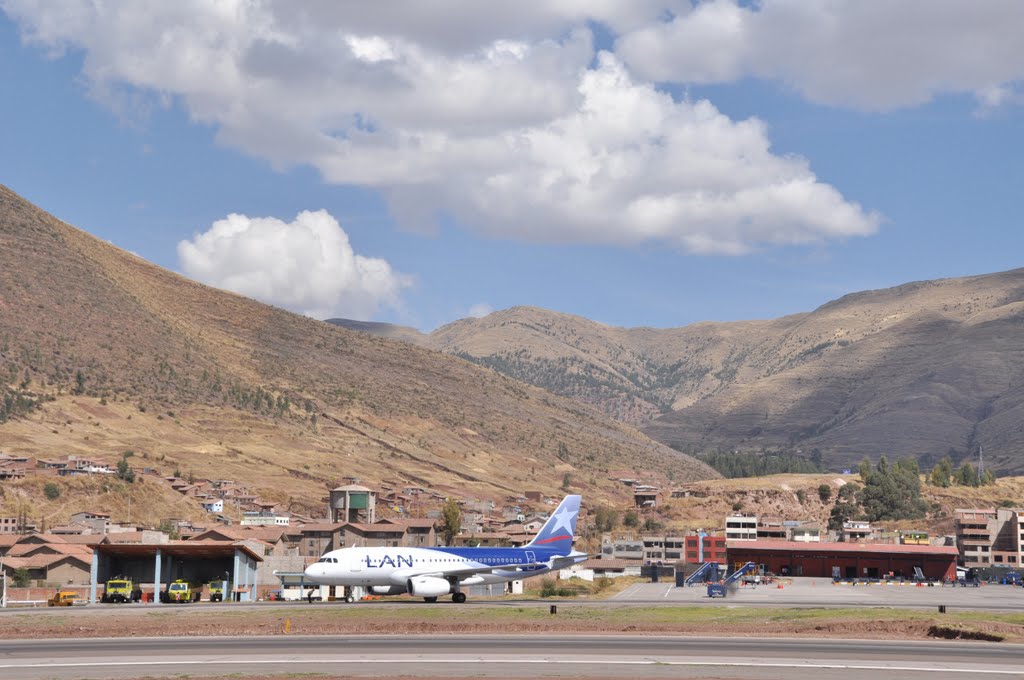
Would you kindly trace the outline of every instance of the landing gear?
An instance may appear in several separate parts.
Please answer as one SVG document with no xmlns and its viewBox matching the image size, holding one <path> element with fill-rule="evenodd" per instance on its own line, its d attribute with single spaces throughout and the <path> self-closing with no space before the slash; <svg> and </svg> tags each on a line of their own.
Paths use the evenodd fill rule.
<svg viewBox="0 0 1024 680">
<path fill-rule="evenodd" d="M 425 597 L 423 598 L 425 602 L 429 603 L 433 603 L 437 602 L 438 598 L 437 596 L 432 596 L 430 597 Z"/>
<path fill-rule="evenodd" d="M 452 599 L 453 603 L 460 604 L 464 603 L 466 601 L 466 597 L 465 593 L 460 592 L 456 592 L 452 594 Z"/>
<path fill-rule="evenodd" d="M 350 604 L 355 602 L 355 597 L 351 594 L 349 594 L 344 597 L 344 601 Z"/>
</svg>

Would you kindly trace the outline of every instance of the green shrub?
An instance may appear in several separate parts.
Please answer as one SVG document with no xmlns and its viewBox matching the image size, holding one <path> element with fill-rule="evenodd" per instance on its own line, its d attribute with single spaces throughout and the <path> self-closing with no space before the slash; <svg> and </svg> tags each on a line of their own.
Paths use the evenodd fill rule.
<svg viewBox="0 0 1024 680">
<path fill-rule="evenodd" d="M 53 501 L 60 497 L 62 492 L 60 487 L 55 482 L 47 482 L 44 487 L 44 496 L 49 500 Z"/>
<path fill-rule="evenodd" d="M 19 567 L 12 572 L 12 580 L 14 587 L 24 588 L 28 586 L 30 582 L 30 573 L 28 569 L 24 567 Z"/>
</svg>

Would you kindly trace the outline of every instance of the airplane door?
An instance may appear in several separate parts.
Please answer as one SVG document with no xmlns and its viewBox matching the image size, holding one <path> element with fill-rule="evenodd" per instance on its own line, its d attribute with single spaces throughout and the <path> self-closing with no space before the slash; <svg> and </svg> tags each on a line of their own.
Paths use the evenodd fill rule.
<svg viewBox="0 0 1024 680">
<path fill-rule="evenodd" d="M 534 551 L 525 551 L 526 562 L 530 564 L 535 563 L 536 559 Z"/>
</svg>

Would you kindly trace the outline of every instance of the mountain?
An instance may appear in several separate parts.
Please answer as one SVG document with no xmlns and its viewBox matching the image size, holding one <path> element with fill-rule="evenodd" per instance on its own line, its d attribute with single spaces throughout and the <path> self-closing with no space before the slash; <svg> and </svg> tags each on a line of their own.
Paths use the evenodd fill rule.
<svg viewBox="0 0 1024 680">
<path fill-rule="evenodd" d="M 353 331 L 361 332 L 391 339 L 404 341 L 413 344 L 421 344 L 424 336 L 420 331 L 411 327 L 378 322 L 361 321 L 339 318 L 325 319 L 325 323 L 341 327 Z"/>
<path fill-rule="evenodd" d="M 531 488 L 556 496 L 563 485 L 584 493 L 591 502 L 626 499 L 629 492 L 608 473 L 624 469 L 685 481 L 717 476 L 711 469 L 590 408 L 445 354 L 323 323 L 187 280 L 61 222 L 0 185 L 0 385 L 0 450 L 43 456 L 78 454 L 112 462 L 125 450 L 135 451 L 137 464 L 244 483 L 264 497 L 301 510 L 321 512 L 324 489 L 351 475 L 370 485 L 386 479 L 422 484 L 461 497 L 502 498 Z"/>
<path fill-rule="evenodd" d="M 844 296 L 811 312 L 772 320 L 718 323 L 709 322 L 671 329 L 609 327 L 583 318 L 529 307 L 516 307 L 481 318 L 459 320 L 419 339 L 420 344 L 465 358 L 513 377 L 595 406 L 618 420 L 636 425 L 655 439 L 692 454 L 712 450 L 784 450 L 817 457 L 829 468 L 850 467 L 863 458 L 914 456 L 926 467 L 949 452 L 957 463 L 983 446 L 986 466 L 1003 473 L 1024 473 L 1024 268 L 997 274 L 922 282 Z"/>
</svg>

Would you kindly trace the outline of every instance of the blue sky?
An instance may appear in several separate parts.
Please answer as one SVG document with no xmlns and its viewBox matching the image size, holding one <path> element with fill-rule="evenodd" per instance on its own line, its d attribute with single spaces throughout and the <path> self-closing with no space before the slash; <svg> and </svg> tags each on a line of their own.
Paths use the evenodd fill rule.
<svg viewBox="0 0 1024 680">
<path fill-rule="evenodd" d="M 50 3 L 4 0 L 0 17 L 0 73 L 5 103 L 0 109 L 0 182 L 70 223 L 167 268 L 317 317 L 345 316 L 407 324 L 426 330 L 475 312 L 530 304 L 624 326 L 678 326 L 702 320 L 765 318 L 806 311 L 846 293 L 916 280 L 994 272 L 1021 266 L 1020 190 L 1024 177 L 1021 80 L 1024 58 L 1010 25 L 1021 25 L 1020 4 L 993 2 L 964 20 L 965 3 L 934 2 L 935 19 L 922 29 L 912 10 L 836 11 L 829 41 L 792 39 L 795 29 L 821 19 L 784 0 L 751 7 L 721 0 L 705 3 L 640 2 L 586 15 L 529 7 L 505 17 L 464 11 L 451 19 L 459 30 L 411 16 L 349 16 L 340 5 L 309 3 L 306 23 L 278 9 L 260 17 L 240 11 L 227 19 L 200 2 L 172 16 L 147 16 L 141 3 L 122 6 L 121 16 L 90 16 L 89 5 L 63 15 Z M 951 62 L 959 39 L 981 54 Z M 175 27 L 171 51 L 152 48 Z M 918 39 L 903 49 L 909 31 Z"/>
</svg>

